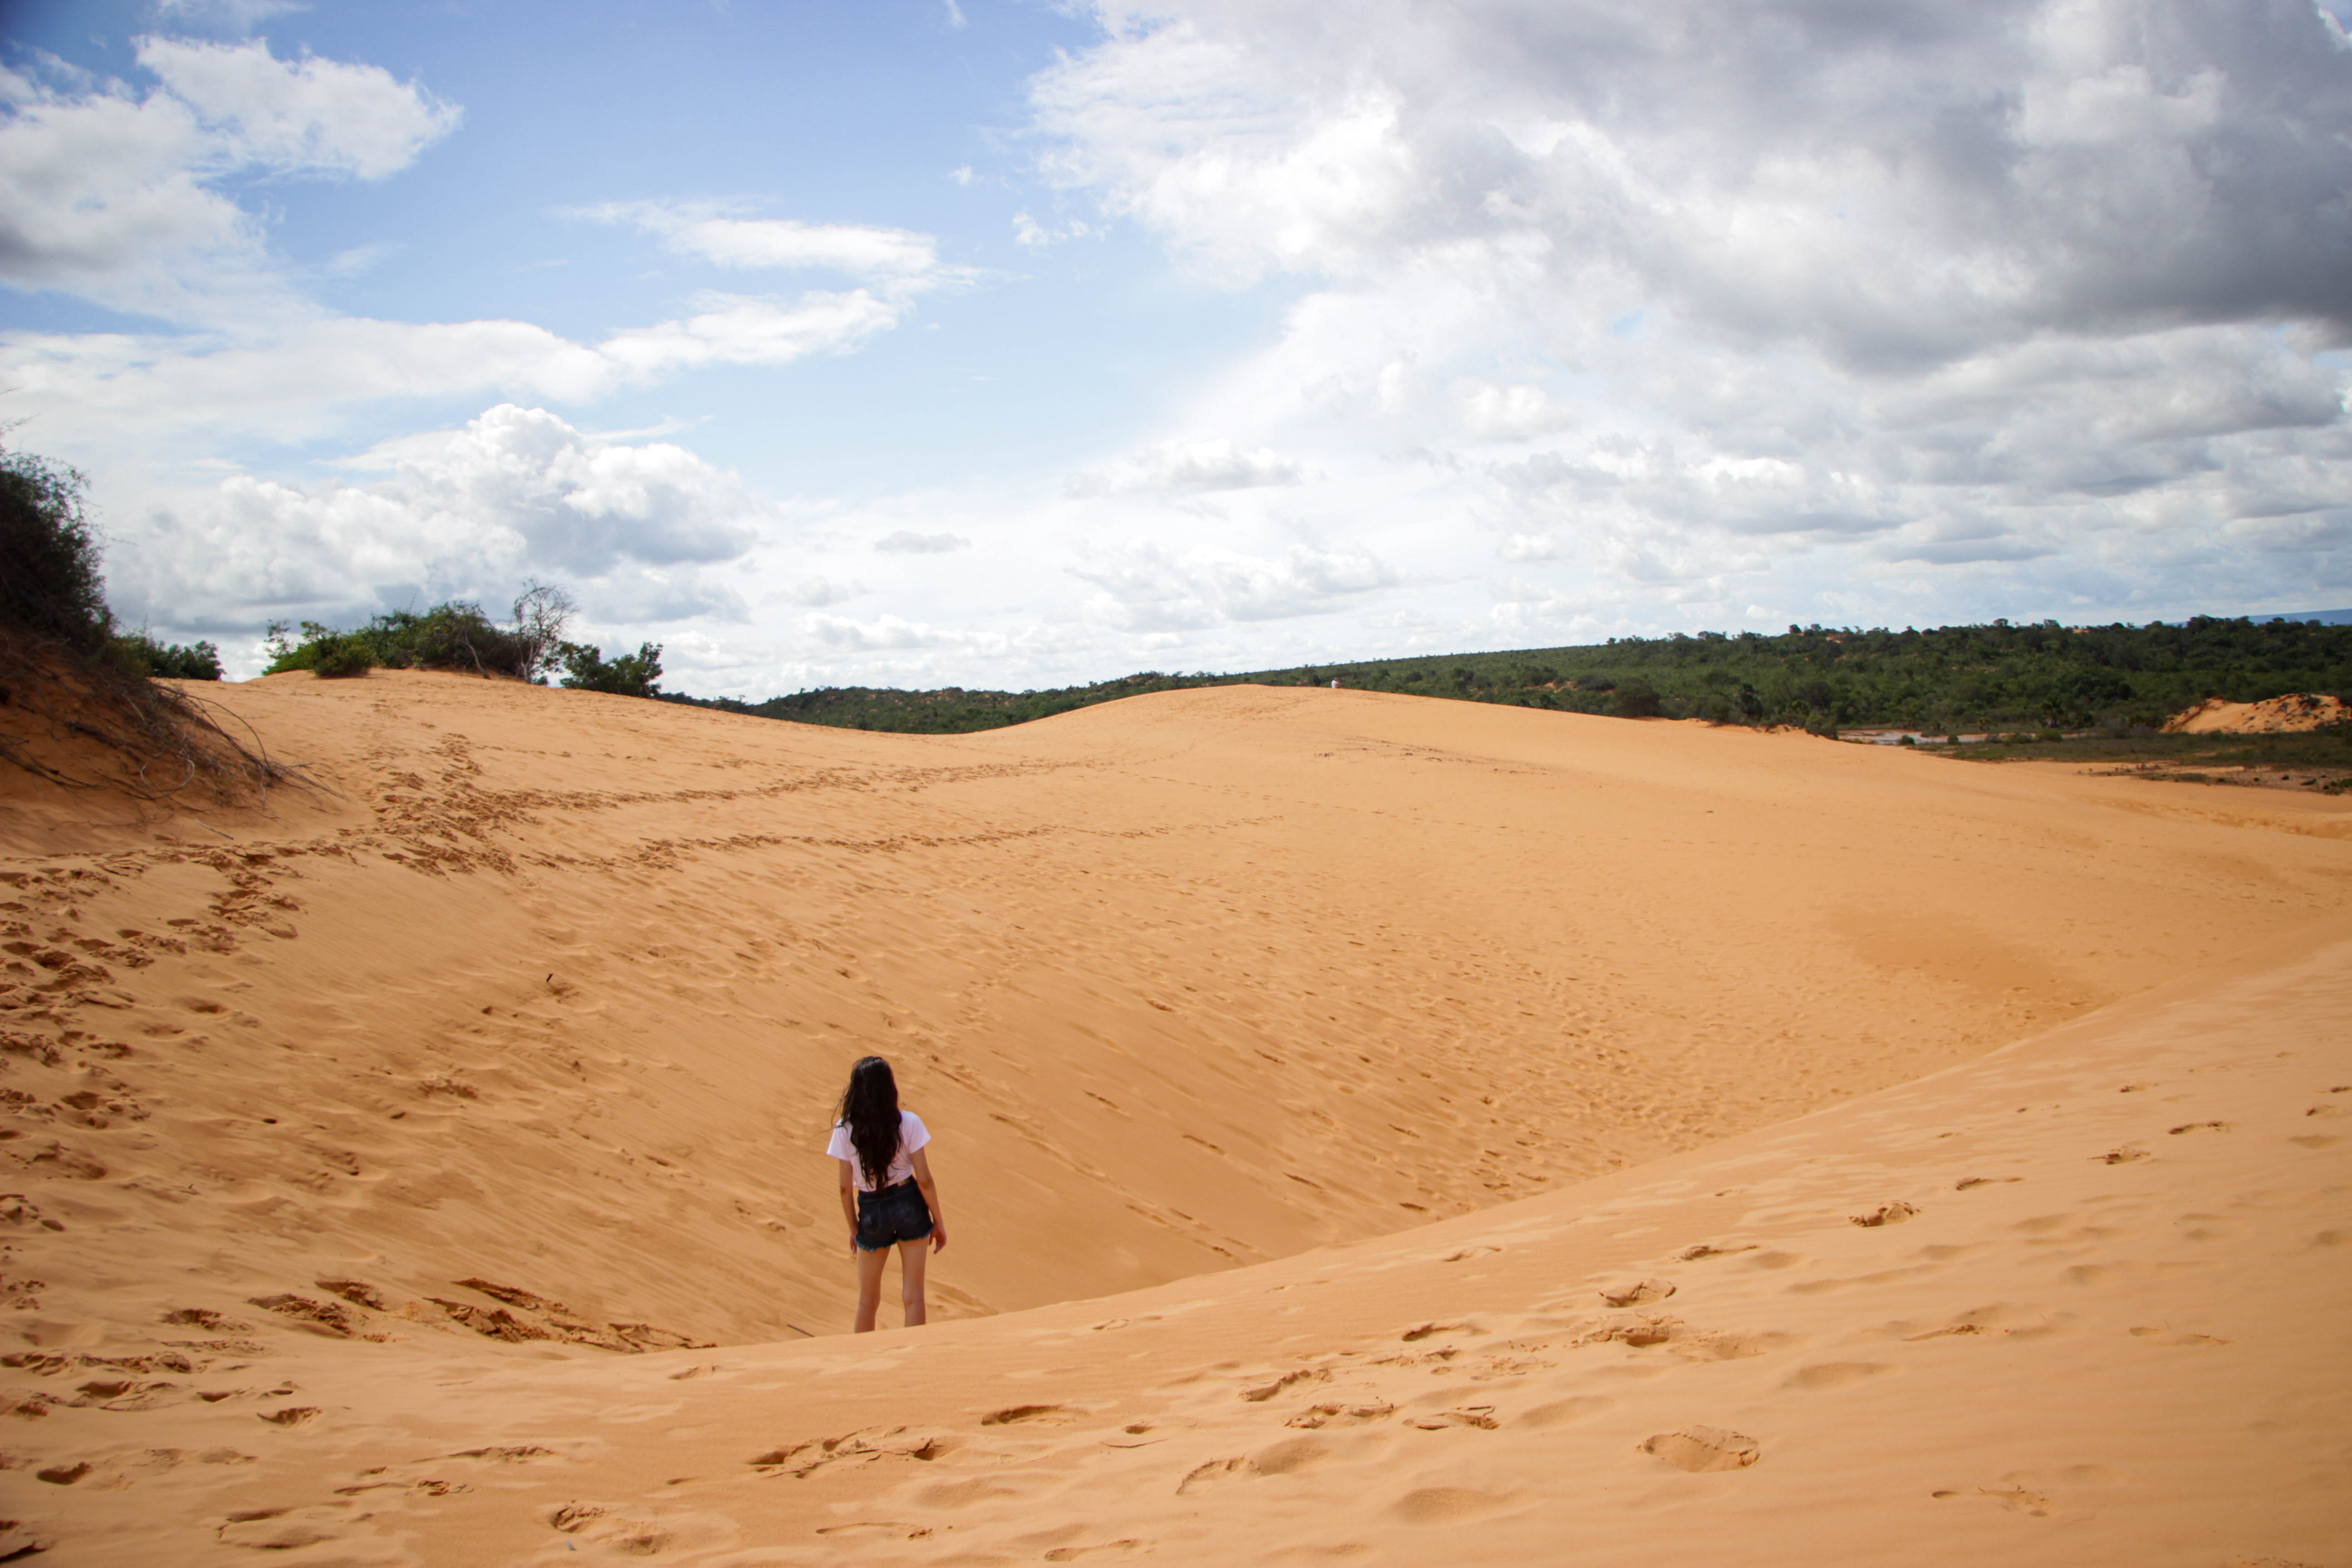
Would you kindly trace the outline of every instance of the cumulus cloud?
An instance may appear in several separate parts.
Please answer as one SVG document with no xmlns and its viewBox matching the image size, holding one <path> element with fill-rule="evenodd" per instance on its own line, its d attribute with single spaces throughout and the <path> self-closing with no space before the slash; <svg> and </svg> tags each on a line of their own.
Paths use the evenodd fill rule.
<svg viewBox="0 0 2352 1568">
<path fill-rule="evenodd" d="M 160 84 L 142 93 L 121 82 L 55 87 L 27 75 L 0 73 L 0 280 L 16 287 L 63 289 L 119 308 L 205 318 L 271 287 L 259 223 L 215 186 L 228 176 L 257 171 L 291 175 L 380 179 L 397 172 L 457 124 L 461 111 L 376 67 L 314 58 L 278 59 L 264 40 L 228 45 L 151 37 L 138 41 L 136 59 Z"/>
<path fill-rule="evenodd" d="M 1679 0 L 1633 10 L 1601 0 L 1475 0 L 1439 8 L 1384 0 L 1338 14 L 1305 0 L 1099 0 L 1102 43 L 1070 54 L 1033 84 L 1049 177 L 1163 241 L 1205 279 L 1238 288 L 1279 275 L 1301 289 L 1276 338 L 1186 411 L 1252 450 L 1312 447 L 1318 472 L 1296 502 L 1388 539 L 1383 558 L 1434 563 L 1468 547 L 1544 576 L 1579 612 L 1742 617 L 1752 603 L 1855 607 L 1870 617 L 2193 605 L 2215 590 L 2215 552 L 2288 557 L 2352 590 L 2336 519 L 2352 510 L 2344 347 L 2352 327 L 2352 53 L 2332 19 L 2298 0 L 2030 0 L 1983 7 Z M 1080 499 L 1183 488 L 1149 449 L 1066 481 Z M 2246 567 L 2225 592 L 2294 592 L 2284 569 Z M 1416 471 L 1412 516 L 1377 481 Z M 1175 620 L 1207 597 L 1169 594 Z"/>
<path fill-rule="evenodd" d="M 1096 8 L 1112 37 L 1043 78 L 1035 94 L 1043 123 L 1060 136 L 1054 170 L 1221 268 L 1342 278 L 1389 264 L 1398 247 L 1537 239 L 1540 274 L 1556 285 L 1608 273 L 1728 331 L 1808 339 L 1860 363 L 1936 359 L 2035 330 L 2300 316 L 2352 327 L 2352 204 L 2343 199 L 2352 93 L 2340 35 L 2302 0 L 2220 7 L 2182 0 L 2057 0 L 1956 10 L 1919 0 L 1862 8 L 1675 0 L 1630 12 L 1608 0 L 1484 0 L 1439 9 L 1385 0 L 1339 14 L 1304 0 L 1195 0 L 1181 5 L 1107 0 Z"/>
<path fill-rule="evenodd" d="M 636 624 L 742 612 L 735 593 L 707 569 L 741 559 L 753 546 L 769 507 L 733 477 L 673 443 L 624 443 L 587 434 L 544 410 L 501 404 L 456 430 L 402 437 L 362 453 L 349 467 L 373 479 L 303 487 L 237 474 L 205 490 L 162 498 L 131 528 L 109 575 L 117 603 L 133 616 L 176 627 L 251 629 L 256 615 L 349 616 L 455 595 L 499 603 L 527 577 L 554 577 L 579 584 L 592 615 Z"/>
</svg>

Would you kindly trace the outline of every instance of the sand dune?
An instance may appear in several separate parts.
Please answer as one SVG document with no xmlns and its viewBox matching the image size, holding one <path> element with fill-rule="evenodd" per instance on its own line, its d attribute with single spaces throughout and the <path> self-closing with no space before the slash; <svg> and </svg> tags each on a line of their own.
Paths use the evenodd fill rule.
<svg viewBox="0 0 2352 1568">
<path fill-rule="evenodd" d="M 1248 1560 L 1297 1549 L 1507 1557 L 1556 1539 L 1566 1509 L 1622 1561 L 1660 1511 L 1864 1545 L 1898 1529 L 2061 1561 L 2064 1542 L 2152 1542 L 2150 1562 L 2318 1552 L 2342 1534 L 2341 1411 L 2296 1368 L 2340 1366 L 2344 952 L 2279 956 L 2336 926 L 2352 883 L 2352 817 L 2297 803 L 2212 808 L 2190 787 L 1988 769 L 1795 738 L 1347 693 L 1234 688 L 1168 693 L 978 737 L 877 737 L 439 676 L 275 679 L 222 691 L 323 787 L 268 815 L 66 826 L 54 802 L 9 814 L 5 1291 L 12 1514 L 61 1562 L 505 1562 L 657 1551 L 680 1563 L 1073 1559 L 1097 1551 Z M 936 1324 L 872 1341 L 813 1342 L 846 1326 L 846 1262 L 817 1149 L 847 1060 L 879 1048 L 940 1136 L 956 1245 L 935 1266 Z M 2141 1456 L 2140 1422 L 2201 1399 L 2240 1416 L 2199 1501 L 2171 1459 Z M 2272 1523 L 2161 1556 L 2184 1508 L 2220 1522 L 2262 1497 Z"/>
<path fill-rule="evenodd" d="M 2308 731 L 2352 721 L 2352 707 L 2336 695 L 2295 693 L 2249 703 L 2233 703 L 2218 697 L 2210 698 L 2168 720 L 2162 729 L 2167 732 L 2197 733 L 2282 733 Z"/>
</svg>

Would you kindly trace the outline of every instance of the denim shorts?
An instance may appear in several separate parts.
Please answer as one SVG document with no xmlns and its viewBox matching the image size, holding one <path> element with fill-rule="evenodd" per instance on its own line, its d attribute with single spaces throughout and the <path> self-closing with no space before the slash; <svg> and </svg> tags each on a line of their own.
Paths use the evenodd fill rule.
<svg viewBox="0 0 2352 1568">
<path fill-rule="evenodd" d="M 857 1194 L 858 1215 L 855 1243 L 861 1251 L 884 1251 L 895 1244 L 919 1241 L 931 1236 L 934 1221 L 918 1183 L 910 1178 L 876 1192 L 860 1191 Z"/>
</svg>

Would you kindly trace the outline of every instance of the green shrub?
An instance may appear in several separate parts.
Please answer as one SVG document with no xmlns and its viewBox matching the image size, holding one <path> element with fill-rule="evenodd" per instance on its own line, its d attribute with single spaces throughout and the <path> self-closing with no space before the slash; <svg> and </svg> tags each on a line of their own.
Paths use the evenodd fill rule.
<svg viewBox="0 0 2352 1568">
<path fill-rule="evenodd" d="M 185 646 L 161 644 L 145 631 L 115 637 L 113 647 L 114 658 L 135 674 L 167 679 L 219 681 L 224 677 L 216 647 L 209 641 L 200 641 Z"/>
<path fill-rule="evenodd" d="M 1632 719 L 1658 717 L 1661 708 L 1659 694 L 1646 680 L 1635 678 L 1616 685 L 1611 709 L 1616 717 Z"/>
<path fill-rule="evenodd" d="M 105 597 L 100 538 L 83 511 L 84 479 L 75 470 L 35 456 L 0 450 L 0 700 L 30 716 L 67 746 L 44 753 L 23 745 L 20 736 L 0 734 L 0 760 L 63 790 L 106 790 L 143 801 L 165 801 L 197 784 L 223 802 L 249 803 L 291 774 L 222 729 L 201 700 L 150 678 L 219 679 L 218 651 L 206 642 L 184 647 L 159 644 L 144 632 L 119 636 Z"/>
<path fill-rule="evenodd" d="M 351 631 L 339 631 L 313 620 L 299 623 L 300 641 L 291 639 L 287 623 L 272 623 L 268 629 L 270 661 L 265 674 L 307 668 L 328 674 L 323 661 L 333 661 L 341 675 L 355 675 L 369 668 L 449 669 L 539 681 L 560 661 L 562 626 L 575 609 L 568 594 L 558 588 L 532 583 L 514 603 L 512 625 L 494 624 L 476 603 L 450 600 L 423 612 L 396 611 L 380 615 Z M 366 664 L 352 663 L 364 655 Z"/>
<path fill-rule="evenodd" d="M 321 679 L 346 679 L 363 676 L 380 662 L 375 651 L 362 638 L 354 635 L 331 635 L 312 644 L 310 668 Z"/>
<path fill-rule="evenodd" d="M 661 646 L 646 643 L 634 654 L 622 654 L 607 661 L 594 646 L 562 642 L 559 647 L 566 673 L 561 683 L 564 688 L 644 698 L 659 696 Z"/>
<path fill-rule="evenodd" d="M 105 602 L 99 542 L 82 510 L 86 479 L 74 469 L 27 453 L 0 451 L 0 616 L 19 628 L 83 653 L 100 652 L 112 634 L 113 619 Z"/>
</svg>

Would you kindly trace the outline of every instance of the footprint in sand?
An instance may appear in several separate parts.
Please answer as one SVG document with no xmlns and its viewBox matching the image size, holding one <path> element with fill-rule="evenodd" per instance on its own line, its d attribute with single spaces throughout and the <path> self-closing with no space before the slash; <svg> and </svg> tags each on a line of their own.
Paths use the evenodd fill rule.
<svg viewBox="0 0 2352 1568">
<path fill-rule="evenodd" d="M 1687 1262 L 1757 1250 L 1756 1244 L 1746 1244 L 1725 1247 L 1701 1243 L 1684 1247 L 1674 1255 L 1676 1260 Z"/>
<path fill-rule="evenodd" d="M 1566 1398 L 1533 1407 L 1511 1420 L 1511 1426 L 1544 1428 L 1564 1426 L 1585 1419 L 1612 1406 L 1615 1402 L 1609 1397 L 1593 1395 Z"/>
<path fill-rule="evenodd" d="M 1247 1468 L 1259 1475 L 1281 1475 L 1303 1470 L 1331 1457 L 1331 1449 L 1322 1438 L 1302 1436 L 1280 1441 L 1250 1456 Z"/>
<path fill-rule="evenodd" d="M 1045 1561 L 1054 1563 L 1074 1562 L 1095 1556 L 1124 1556 L 1148 1552 L 1150 1544 L 1135 1538 L 1123 1538 L 1116 1541 L 1094 1544 L 1065 1546 L 1046 1551 L 1043 1555 Z"/>
<path fill-rule="evenodd" d="M 1331 1374 L 1327 1369 L 1297 1369 L 1282 1374 L 1268 1383 L 1243 1390 L 1238 1396 L 1245 1402 L 1263 1403 L 1289 1388 L 1299 1384 L 1328 1382 Z"/>
<path fill-rule="evenodd" d="M 1318 1404 L 1288 1419 L 1285 1424 L 1291 1427 L 1312 1430 L 1325 1427 L 1366 1425 L 1386 1419 L 1395 1414 L 1396 1405 L 1377 1401 L 1362 1405 Z"/>
<path fill-rule="evenodd" d="M 2222 1346 L 2232 1342 L 2226 1339 L 2195 1332 L 2174 1331 L 2159 1326 L 2144 1325 L 2131 1327 L 2128 1331 L 2131 1336 L 2169 1346 Z"/>
<path fill-rule="evenodd" d="M 1493 1414 L 1493 1405 L 1477 1405 L 1454 1408 L 1412 1418 L 1407 1424 L 1416 1428 L 1433 1431 L 1454 1427 L 1467 1427 L 1482 1430 L 1493 1430 L 1499 1425 Z"/>
<path fill-rule="evenodd" d="M 1704 1426 L 1694 1426 L 1672 1433 L 1654 1435 L 1638 1446 L 1640 1451 L 1650 1454 L 1684 1471 L 1693 1473 L 1722 1472 L 1752 1467 L 1760 1458 L 1760 1447 L 1755 1439 L 1737 1433 Z"/>
<path fill-rule="evenodd" d="M 2222 1131 L 2231 1130 L 2231 1123 L 2217 1120 L 2180 1124 L 2168 1129 L 2169 1134 L 2177 1136 L 2203 1131 Z"/>
<path fill-rule="evenodd" d="M 2052 1510 L 2051 1500 L 2042 1494 L 2022 1487 L 1980 1488 L 1966 1493 L 1954 1489 L 1941 1489 L 1932 1492 L 1931 1496 L 1941 1500 L 1970 1497 L 1985 1499 L 1998 1502 L 2009 1511 L 2023 1513 L 2034 1517 L 2046 1517 Z"/>
<path fill-rule="evenodd" d="M 1816 1363 L 1797 1369 L 1786 1381 L 1784 1386 L 1811 1391 L 1823 1391 L 1843 1388 L 1900 1372 L 1902 1368 L 1887 1363 L 1852 1362 Z"/>
<path fill-rule="evenodd" d="M 1206 1488 L 1247 1473 L 1250 1461 L 1244 1457 L 1210 1461 L 1196 1467 L 1183 1477 L 1175 1490 L 1178 1496 L 1190 1495 Z"/>
<path fill-rule="evenodd" d="M 1449 1524 L 1486 1515 L 1511 1505 L 1512 1497 L 1456 1487 L 1419 1488 L 1403 1495 L 1388 1511 L 1405 1523 L 1423 1525 Z"/>
<path fill-rule="evenodd" d="M 296 1511 L 284 1509 L 254 1510 L 232 1513 L 215 1530 L 221 1544 L 273 1552 L 291 1551 L 332 1541 L 338 1533 L 331 1526 L 348 1522 L 348 1516 L 333 1513 L 320 1507 Z"/>
<path fill-rule="evenodd" d="M 1848 1215 L 1849 1222 L 1858 1226 L 1872 1228 L 1902 1224 L 1919 1213 L 1918 1209 L 1906 1202 L 1898 1200 L 1884 1204 L 1864 1214 Z"/>
<path fill-rule="evenodd" d="M 1664 1300 L 1675 1294 L 1676 1288 L 1672 1282 L 1655 1279 L 1648 1279 L 1637 1281 L 1622 1282 L 1602 1287 L 1599 1292 L 1600 1300 L 1611 1308 L 1625 1308 Z"/>
<path fill-rule="evenodd" d="M 983 1415 L 980 1423 L 982 1426 L 1018 1424 L 1044 1419 L 1062 1415 L 1064 1407 L 1057 1405 L 1021 1405 L 1000 1409 Z"/>
<path fill-rule="evenodd" d="M 945 1509 L 961 1509 L 1022 1495 L 1017 1490 L 984 1477 L 971 1479 L 937 1483 L 924 1487 L 914 1494 L 914 1500 L 919 1506 Z"/>
</svg>

